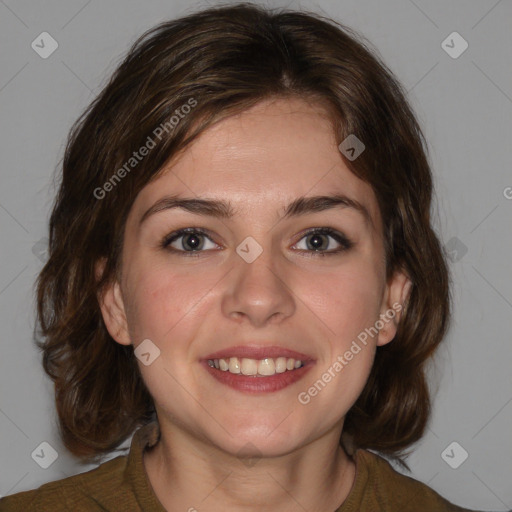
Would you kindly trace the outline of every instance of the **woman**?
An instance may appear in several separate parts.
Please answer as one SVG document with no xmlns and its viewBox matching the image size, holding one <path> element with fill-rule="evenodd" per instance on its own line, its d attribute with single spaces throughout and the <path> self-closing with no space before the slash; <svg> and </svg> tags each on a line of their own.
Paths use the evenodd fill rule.
<svg viewBox="0 0 512 512">
<path fill-rule="evenodd" d="M 430 224 L 432 181 L 422 133 L 395 77 L 349 29 L 322 17 L 291 11 L 274 12 L 249 4 L 208 9 L 156 27 L 140 37 L 103 91 L 73 127 L 65 153 L 62 182 L 50 221 L 50 256 L 38 279 L 38 316 L 43 336 L 44 368 L 54 381 L 62 440 L 71 453 L 90 461 L 110 452 L 135 432 L 129 454 L 103 463 L 97 469 L 3 499 L 0 510 L 73 510 L 216 511 L 245 510 L 372 511 L 377 510 L 462 511 L 425 485 L 395 471 L 383 456 L 403 464 L 404 451 L 423 436 L 431 410 L 424 368 L 446 333 L 450 311 L 449 276 L 439 242 Z"/>
</svg>

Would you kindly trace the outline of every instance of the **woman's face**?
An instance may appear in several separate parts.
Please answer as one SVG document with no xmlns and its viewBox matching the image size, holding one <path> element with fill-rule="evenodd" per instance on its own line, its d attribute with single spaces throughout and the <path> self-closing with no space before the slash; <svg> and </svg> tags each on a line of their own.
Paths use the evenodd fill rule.
<svg viewBox="0 0 512 512">
<path fill-rule="evenodd" d="M 109 287 L 102 302 L 103 315 L 110 333 L 118 343 L 135 345 L 143 378 L 155 401 L 160 421 L 233 454 L 243 450 L 267 456 L 287 453 L 327 434 L 341 431 L 344 417 L 359 396 L 370 373 L 376 347 L 392 340 L 396 327 L 396 304 L 401 302 L 406 277 L 399 274 L 386 283 L 381 218 L 372 188 L 352 174 L 344 163 L 330 125 L 320 109 L 298 99 L 264 101 L 239 116 L 229 118 L 208 129 L 171 164 L 162 175 L 139 192 L 127 219 L 122 259 L 123 267 L 121 282 Z M 168 197 L 229 203 L 229 208 L 192 205 L 188 210 L 160 201 Z M 308 198 L 334 195 L 349 198 L 362 208 L 325 200 L 314 210 Z M 284 216 L 287 206 L 303 196 L 307 200 Z M 310 234 L 311 229 L 328 228 L 332 233 Z M 183 228 L 195 228 L 177 237 L 168 236 Z"/>
</svg>

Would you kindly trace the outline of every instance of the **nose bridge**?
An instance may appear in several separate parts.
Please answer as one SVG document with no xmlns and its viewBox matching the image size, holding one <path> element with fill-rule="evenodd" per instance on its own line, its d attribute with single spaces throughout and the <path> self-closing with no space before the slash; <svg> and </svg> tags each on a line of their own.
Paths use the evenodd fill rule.
<svg viewBox="0 0 512 512">
<path fill-rule="evenodd" d="M 272 318 L 286 318 L 295 312 L 295 302 L 283 271 L 283 266 L 268 244 L 265 248 L 252 237 L 248 237 L 240 243 L 234 255 L 232 278 L 231 284 L 223 300 L 223 311 L 225 315 L 233 318 L 247 317 L 249 321 L 255 325 L 262 325 Z"/>
</svg>

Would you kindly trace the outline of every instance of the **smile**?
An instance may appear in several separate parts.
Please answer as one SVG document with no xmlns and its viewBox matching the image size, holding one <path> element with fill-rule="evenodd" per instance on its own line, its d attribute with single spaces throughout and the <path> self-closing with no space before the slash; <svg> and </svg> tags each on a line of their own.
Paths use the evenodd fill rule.
<svg viewBox="0 0 512 512">
<path fill-rule="evenodd" d="M 315 366 L 315 359 L 310 355 L 278 345 L 246 344 L 223 349 L 210 354 L 200 361 L 204 369 L 218 382 L 225 386 L 242 393 L 261 394 L 279 391 L 299 381 Z"/>
<path fill-rule="evenodd" d="M 214 359 L 208 359 L 208 363 L 209 367 L 217 369 L 224 372 L 246 376 L 267 377 L 292 371 L 302 367 L 303 364 L 301 360 L 282 356 L 277 358 L 267 357 L 260 359 L 242 358 L 234 357 Z"/>
</svg>

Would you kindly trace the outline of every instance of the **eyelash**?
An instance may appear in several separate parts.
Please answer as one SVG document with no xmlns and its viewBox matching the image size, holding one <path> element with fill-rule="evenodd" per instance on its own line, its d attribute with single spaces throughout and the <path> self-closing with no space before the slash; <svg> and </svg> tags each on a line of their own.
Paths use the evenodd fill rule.
<svg viewBox="0 0 512 512">
<path fill-rule="evenodd" d="M 314 257 L 318 256 L 323 257 L 336 255 L 344 252 L 352 248 L 354 243 L 342 234 L 328 227 L 314 228 L 305 232 L 296 244 L 306 237 L 315 234 L 332 236 L 331 237 L 342 246 L 338 249 L 327 251 L 303 250 L 299 250 L 304 253 L 309 253 L 306 257 Z M 171 243 L 185 235 L 190 234 L 198 234 L 207 237 L 210 241 L 214 243 L 207 231 L 201 228 L 188 227 L 172 232 L 164 237 L 160 244 L 161 248 L 176 253 L 180 253 L 186 257 L 200 257 L 204 250 L 194 251 L 186 251 L 168 247 Z"/>
</svg>

